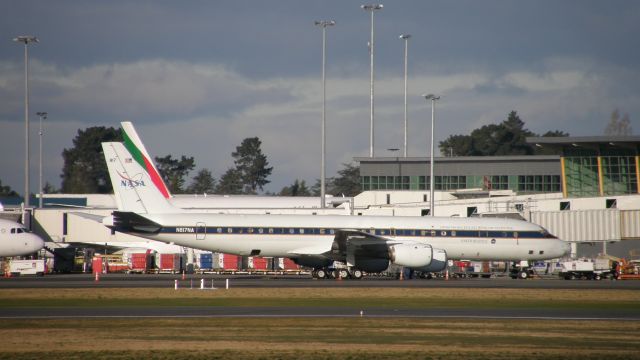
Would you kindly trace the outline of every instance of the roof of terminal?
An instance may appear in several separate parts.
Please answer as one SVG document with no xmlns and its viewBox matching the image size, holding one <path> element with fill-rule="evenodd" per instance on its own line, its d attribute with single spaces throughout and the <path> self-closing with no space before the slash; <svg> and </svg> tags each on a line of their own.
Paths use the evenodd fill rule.
<svg viewBox="0 0 640 360">
<path fill-rule="evenodd" d="M 559 155 L 514 155 L 510 156 L 464 156 L 442 157 L 434 157 L 435 162 L 469 162 L 467 161 L 478 162 L 513 161 L 559 161 L 560 157 Z M 405 162 L 429 162 L 430 158 L 425 156 L 421 157 L 412 157 L 395 156 L 391 157 L 354 157 L 354 160 L 358 162 L 394 162 L 398 161 Z"/>
<path fill-rule="evenodd" d="M 640 144 L 640 136 L 570 136 L 568 137 L 527 137 L 525 142 L 532 144 L 548 144 L 561 145 L 584 144 L 596 144 L 611 145 L 617 143 L 629 143 Z"/>
</svg>

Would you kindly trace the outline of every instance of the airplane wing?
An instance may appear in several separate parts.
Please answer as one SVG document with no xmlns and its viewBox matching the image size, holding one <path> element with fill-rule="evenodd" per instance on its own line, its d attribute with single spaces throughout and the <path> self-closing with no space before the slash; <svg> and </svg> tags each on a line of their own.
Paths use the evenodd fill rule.
<svg viewBox="0 0 640 360">
<path fill-rule="evenodd" d="M 325 245 L 305 247 L 292 250 L 287 253 L 292 255 L 305 256 L 326 256 L 335 259 L 345 259 L 347 253 L 351 253 L 358 257 L 389 259 L 389 247 L 403 242 L 376 235 L 357 229 L 341 229 L 336 231 L 334 241 L 330 247 Z"/>
<path fill-rule="evenodd" d="M 317 246 L 313 247 L 308 247 L 300 248 L 288 251 L 287 253 L 293 255 L 301 255 L 306 256 L 321 255 L 331 251 L 331 247 L 323 246 Z"/>
<path fill-rule="evenodd" d="M 381 236 L 372 234 L 361 230 L 353 229 L 341 229 L 336 231 L 334 242 L 334 246 L 339 254 L 344 256 L 348 253 L 352 253 L 357 257 L 361 257 L 387 259 L 389 258 L 389 247 L 392 245 L 403 243 L 398 241 Z M 352 251 L 346 251 L 349 247 Z"/>
</svg>

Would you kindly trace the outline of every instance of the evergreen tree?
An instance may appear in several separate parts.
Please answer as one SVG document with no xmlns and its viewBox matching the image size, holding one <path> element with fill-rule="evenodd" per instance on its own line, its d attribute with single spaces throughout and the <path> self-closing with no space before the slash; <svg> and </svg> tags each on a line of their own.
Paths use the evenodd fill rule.
<svg viewBox="0 0 640 360">
<path fill-rule="evenodd" d="M 243 194 L 243 186 L 240 175 L 236 169 L 230 167 L 226 173 L 222 175 L 219 181 L 215 192 L 218 194 L 228 195 Z"/>
<path fill-rule="evenodd" d="M 312 197 L 313 196 L 320 196 L 321 194 L 321 183 L 320 179 L 316 179 L 315 183 L 314 184 L 310 189 Z M 326 180 L 325 182 L 325 187 L 326 185 Z"/>
<path fill-rule="evenodd" d="M 10 186 L 7 185 L 7 186 L 2 185 L 2 181 L 0 179 L 0 196 L 3 197 L 18 197 L 19 195 L 16 191 L 12 190 Z"/>
<path fill-rule="evenodd" d="M 240 178 L 244 188 L 244 193 L 256 194 L 258 189 L 262 190 L 264 186 L 270 182 L 267 178 L 271 173 L 274 167 L 268 167 L 267 157 L 262 153 L 261 146 L 261 142 L 258 137 L 244 139 L 240 146 L 236 147 L 236 151 L 232 153 L 237 173 Z"/>
<path fill-rule="evenodd" d="M 300 180 L 296 179 L 292 185 L 284 187 L 279 194 L 281 196 L 311 196 L 311 191 L 307 186 L 305 180 Z"/>
<path fill-rule="evenodd" d="M 526 142 L 526 138 L 537 136 L 536 134 L 525 128 L 525 123 L 520 118 L 516 111 L 511 111 L 506 120 L 499 124 L 494 124 L 486 125 L 472 131 L 470 135 L 451 135 L 439 144 L 440 152 L 446 156 L 485 156 L 508 155 L 528 155 L 545 153 L 550 150 L 536 149 L 533 145 Z M 546 132 L 544 136 L 568 136 L 568 134 L 558 130 Z"/>
<path fill-rule="evenodd" d="M 53 185 L 48 182 L 47 181 L 43 187 L 43 193 L 48 194 L 60 193 L 60 190 L 55 188 Z"/>
<path fill-rule="evenodd" d="M 361 193 L 361 188 L 359 166 L 343 163 L 344 168 L 338 171 L 338 176 L 332 178 L 328 181 L 327 192 L 337 196 L 342 195 L 351 197 Z"/>
<path fill-rule="evenodd" d="M 184 191 L 183 187 L 185 183 L 185 179 L 188 174 L 195 166 L 195 162 L 193 157 L 187 157 L 182 155 L 180 159 L 173 159 L 171 155 L 168 155 L 164 157 L 155 157 L 156 164 L 159 172 L 168 187 L 170 192 L 176 194 L 185 192 Z"/>
<path fill-rule="evenodd" d="M 187 189 L 188 193 L 198 194 L 211 193 L 215 192 L 216 188 L 216 181 L 211 172 L 207 169 L 201 169 L 196 175 L 193 180 L 191 184 Z"/>
<path fill-rule="evenodd" d="M 62 154 L 64 161 L 61 178 L 62 178 L 62 191 L 66 193 L 111 193 L 112 187 L 102 149 L 101 142 L 123 141 L 120 131 L 112 127 L 106 128 L 101 126 L 99 127 L 91 127 L 84 130 L 78 130 L 78 134 L 73 141 L 73 148 L 69 149 L 64 149 Z"/>
</svg>

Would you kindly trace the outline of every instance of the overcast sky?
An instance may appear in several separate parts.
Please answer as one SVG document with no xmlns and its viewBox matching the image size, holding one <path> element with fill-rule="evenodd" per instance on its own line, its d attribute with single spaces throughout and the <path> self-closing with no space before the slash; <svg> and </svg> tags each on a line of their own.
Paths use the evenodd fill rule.
<svg viewBox="0 0 640 360">
<path fill-rule="evenodd" d="M 194 156 L 197 168 L 209 168 L 217 179 L 232 165 L 231 154 L 244 138 L 258 136 L 274 172 L 266 189 L 274 192 L 300 178 L 312 184 L 320 175 L 321 73 L 321 29 L 313 25 L 314 20 L 335 20 L 337 25 L 327 30 L 327 175 L 332 177 L 342 164 L 369 153 L 369 58 L 370 14 L 360 9 L 361 1 L 56 1 L 2 0 L 0 8 L 0 181 L 22 194 L 24 177 L 24 109 L 23 46 L 10 41 L 16 35 L 36 34 L 41 42 L 30 47 L 30 110 L 32 125 L 32 192 L 37 191 L 37 111 L 49 112 L 44 135 L 44 179 L 59 188 L 63 148 L 70 148 L 78 130 L 93 126 L 119 126 L 120 121 L 132 120 L 152 156 Z M 409 156 L 427 156 L 431 109 L 420 94 L 434 93 L 442 96 L 437 106 L 436 143 L 453 134 L 465 134 L 482 125 L 500 122 L 515 109 L 531 131 L 561 130 L 576 136 L 601 135 L 613 109 L 629 114 L 635 135 L 640 131 L 640 1 L 541 0 L 537 1 L 444 0 L 436 1 L 392 1 L 375 14 L 375 156 L 393 155 L 387 148 L 403 148 L 403 42 L 398 35 L 409 33 Z"/>
</svg>

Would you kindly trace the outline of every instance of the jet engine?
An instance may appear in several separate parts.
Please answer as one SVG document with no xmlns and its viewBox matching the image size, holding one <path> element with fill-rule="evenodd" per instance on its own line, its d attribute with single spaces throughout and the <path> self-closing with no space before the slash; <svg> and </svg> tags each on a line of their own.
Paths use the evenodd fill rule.
<svg viewBox="0 0 640 360">
<path fill-rule="evenodd" d="M 417 271 L 428 272 L 439 272 L 445 269 L 447 265 L 448 258 L 445 250 L 439 249 L 433 249 L 433 255 L 431 263 L 427 266 L 412 268 Z"/>
<path fill-rule="evenodd" d="M 420 268 L 429 266 L 431 264 L 433 256 L 433 250 L 430 245 L 417 243 L 405 243 L 390 246 L 389 251 L 389 257 L 392 263 L 402 266 L 413 268 Z"/>
</svg>

